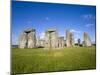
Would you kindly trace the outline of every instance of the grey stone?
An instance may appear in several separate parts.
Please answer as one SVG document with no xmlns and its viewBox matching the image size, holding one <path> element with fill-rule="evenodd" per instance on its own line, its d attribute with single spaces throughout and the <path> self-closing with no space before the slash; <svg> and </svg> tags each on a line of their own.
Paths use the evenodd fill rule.
<svg viewBox="0 0 100 75">
<path fill-rule="evenodd" d="M 48 29 L 47 31 L 46 29 L 45 36 L 45 48 L 57 48 L 58 46 L 58 34 L 56 29 Z"/>
<path fill-rule="evenodd" d="M 59 48 L 63 48 L 65 46 L 65 42 L 64 37 L 59 37 L 59 41 L 58 39 L 59 44 Z"/>
<path fill-rule="evenodd" d="M 36 40 L 36 46 L 39 47 L 40 47 L 40 37 L 37 37 Z"/>
<path fill-rule="evenodd" d="M 36 34 L 35 29 L 28 29 L 26 30 L 25 30 L 21 36 L 19 43 L 19 48 L 35 48 L 36 46 Z"/>
<path fill-rule="evenodd" d="M 89 35 L 87 34 L 89 33 L 84 32 L 84 44 L 83 42 L 84 46 L 92 46 L 91 40 Z"/>
<path fill-rule="evenodd" d="M 26 33 L 22 33 L 19 39 L 19 48 L 25 48 L 26 46 L 27 40 Z"/>
<path fill-rule="evenodd" d="M 74 38 L 73 33 L 69 30 L 67 30 L 66 33 L 66 45 L 67 47 L 71 47 L 74 46 Z"/>
</svg>

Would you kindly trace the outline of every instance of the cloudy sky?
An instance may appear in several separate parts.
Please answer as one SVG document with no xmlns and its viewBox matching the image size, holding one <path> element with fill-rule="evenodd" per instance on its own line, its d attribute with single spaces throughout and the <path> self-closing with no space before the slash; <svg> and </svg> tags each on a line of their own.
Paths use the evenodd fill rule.
<svg viewBox="0 0 100 75">
<path fill-rule="evenodd" d="M 12 24 L 11 22 L 12 30 L 12 44 L 18 44 L 18 40 L 21 33 L 24 30 L 28 28 L 32 28 L 36 29 L 36 33 L 38 37 L 43 38 L 45 33 L 45 30 L 53 28 L 53 29 L 57 29 L 59 34 L 59 36 L 64 36 L 65 38 L 65 31 L 69 29 L 74 33 L 74 37 L 76 42 L 78 38 L 80 38 L 82 42 L 83 38 L 83 33 L 86 32 L 89 34 L 92 41 L 93 42 L 95 42 L 95 36 L 96 20 L 96 7 L 94 6 L 88 6 L 78 5 L 62 4 L 55 4 L 47 3 L 31 2 L 26 2 L 16 1 L 12 1 L 12 9 L 11 18 Z"/>
</svg>

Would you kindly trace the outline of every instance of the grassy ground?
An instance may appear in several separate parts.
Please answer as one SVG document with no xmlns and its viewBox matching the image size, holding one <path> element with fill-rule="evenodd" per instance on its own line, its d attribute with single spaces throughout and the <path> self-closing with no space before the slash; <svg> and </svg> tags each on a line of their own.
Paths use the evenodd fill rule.
<svg viewBox="0 0 100 75">
<path fill-rule="evenodd" d="M 15 73 L 29 73 L 33 72 L 31 73 L 38 72 L 43 72 L 58 71 L 63 71 L 67 70 L 65 71 L 74 70 L 78 70 L 91 69 L 95 69 L 96 67 L 96 54 L 95 47 L 74 47 L 72 48 L 68 48 L 52 50 L 48 50 L 40 48 L 38 49 L 12 49 L 12 72 Z"/>
</svg>

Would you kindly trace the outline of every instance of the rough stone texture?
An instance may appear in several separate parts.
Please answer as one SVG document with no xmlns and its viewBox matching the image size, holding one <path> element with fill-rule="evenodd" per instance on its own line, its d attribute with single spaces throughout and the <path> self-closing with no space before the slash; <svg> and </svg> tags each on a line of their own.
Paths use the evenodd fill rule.
<svg viewBox="0 0 100 75">
<path fill-rule="evenodd" d="M 59 48 L 63 48 L 65 46 L 65 42 L 64 37 L 59 37 Z"/>
<path fill-rule="evenodd" d="M 84 32 L 84 46 L 92 46 L 91 40 L 88 34 L 89 33 Z"/>
<path fill-rule="evenodd" d="M 69 47 L 74 46 L 74 38 L 73 33 L 69 30 L 67 30 L 66 33 L 66 46 Z"/>
<path fill-rule="evenodd" d="M 64 41 L 64 37 L 58 37 L 58 33 L 56 29 L 50 29 L 46 30 L 45 35 L 46 36 L 42 39 L 41 40 L 38 36 L 36 39 L 36 30 L 34 29 L 28 29 L 24 31 L 23 32 L 20 37 L 19 42 L 19 48 L 33 48 L 38 47 L 53 48 L 63 48 L 65 46 L 70 47 L 74 46 L 75 42 L 74 44 L 74 36 L 72 31 L 71 30 L 67 30 L 66 33 L 66 38 Z M 88 34 L 89 33 L 84 32 L 84 39 L 82 43 L 83 46 L 92 46 L 91 40 Z M 80 41 L 80 39 L 76 40 L 78 41 L 78 46 L 80 46 L 81 39 Z"/>
<path fill-rule="evenodd" d="M 28 34 L 28 48 L 35 48 L 36 46 L 36 35 L 35 31 L 36 30 L 32 31 Z"/>
<path fill-rule="evenodd" d="M 58 34 L 56 29 L 48 29 L 45 33 L 45 48 L 57 48 L 58 46 Z"/>
<path fill-rule="evenodd" d="M 27 39 L 26 41 L 27 37 L 26 39 L 26 33 L 22 33 L 19 40 L 19 48 L 25 48 L 26 46 L 26 45 Z"/>
<path fill-rule="evenodd" d="M 82 41 L 82 46 L 85 46 L 85 41 Z"/>
<path fill-rule="evenodd" d="M 39 47 L 40 47 L 40 37 L 37 37 L 36 40 L 36 46 Z"/>
<path fill-rule="evenodd" d="M 23 34 L 23 36 L 22 34 L 19 42 L 19 48 L 32 48 L 36 47 L 36 34 L 35 29 L 28 29 L 24 31 Z"/>
</svg>

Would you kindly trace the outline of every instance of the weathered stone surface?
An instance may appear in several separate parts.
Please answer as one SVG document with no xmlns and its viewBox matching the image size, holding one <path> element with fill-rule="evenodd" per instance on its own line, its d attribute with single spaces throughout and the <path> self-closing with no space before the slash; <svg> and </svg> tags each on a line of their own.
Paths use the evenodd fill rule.
<svg viewBox="0 0 100 75">
<path fill-rule="evenodd" d="M 36 35 L 35 31 L 36 30 L 32 31 L 28 34 L 28 48 L 35 48 L 36 46 Z"/>
<path fill-rule="evenodd" d="M 25 48 L 26 46 L 27 40 L 26 33 L 22 33 L 19 40 L 19 48 Z"/>
<path fill-rule="evenodd" d="M 89 33 L 84 32 L 84 46 L 92 46 L 91 40 L 89 35 L 87 34 Z"/>
<path fill-rule="evenodd" d="M 72 31 L 71 30 L 67 30 L 66 33 L 66 38 L 64 41 L 64 37 L 58 37 L 58 33 L 56 29 L 50 29 L 46 30 L 45 35 L 45 37 L 41 39 L 38 37 L 36 37 L 36 30 L 34 29 L 28 29 L 24 31 L 23 32 L 20 37 L 19 42 L 19 48 L 33 48 L 37 47 L 52 48 L 63 48 L 64 46 L 69 47 L 70 47 L 74 46 L 75 42 L 74 44 L 74 36 Z M 84 39 L 82 43 L 83 46 L 92 46 L 91 40 L 88 34 L 89 33 L 84 32 Z M 81 44 L 81 40 L 80 39 L 76 40 L 79 42 L 77 42 L 79 47 Z"/>
<path fill-rule="evenodd" d="M 69 30 L 67 30 L 66 33 L 66 46 L 69 47 L 74 46 L 74 38 L 73 33 Z"/>
<path fill-rule="evenodd" d="M 32 48 L 36 47 L 36 34 L 35 29 L 28 29 L 24 31 L 23 34 L 23 36 L 22 34 L 19 42 L 19 48 Z"/>
<path fill-rule="evenodd" d="M 82 41 L 82 46 L 85 46 L 85 41 Z"/>
<path fill-rule="evenodd" d="M 65 42 L 64 37 L 59 37 L 59 41 L 58 39 L 59 44 L 59 48 L 63 48 L 65 46 Z"/>
<path fill-rule="evenodd" d="M 40 45 L 40 37 L 36 37 L 36 47 L 39 47 Z"/>
<path fill-rule="evenodd" d="M 56 29 L 48 29 L 45 33 L 45 48 L 57 48 L 58 46 L 58 34 Z"/>
</svg>

